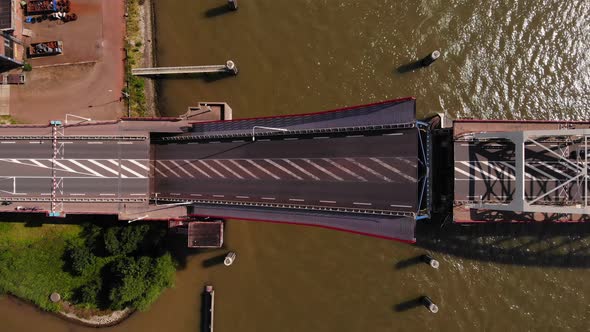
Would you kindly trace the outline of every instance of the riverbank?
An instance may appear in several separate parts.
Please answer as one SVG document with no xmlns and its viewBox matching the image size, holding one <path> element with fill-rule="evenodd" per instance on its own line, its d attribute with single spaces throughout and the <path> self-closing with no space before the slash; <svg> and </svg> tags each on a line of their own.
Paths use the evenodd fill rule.
<svg viewBox="0 0 590 332">
<path fill-rule="evenodd" d="M 153 67 L 156 61 L 154 57 L 155 51 L 154 25 L 153 8 L 153 4 L 151 0 L 126 0 L 126 23 L 125 46 L 126 53 L 125 68 L 125 79 L 126 83 L 125 92 L 128 93 L 128 115 L 133 116 L 148 117 L 157 115 L 156 106 L 157 97 L 156 92 L 154 80 L 134 76 L 130 73 L 132 68 L 141 67 Z"/>
</svg>

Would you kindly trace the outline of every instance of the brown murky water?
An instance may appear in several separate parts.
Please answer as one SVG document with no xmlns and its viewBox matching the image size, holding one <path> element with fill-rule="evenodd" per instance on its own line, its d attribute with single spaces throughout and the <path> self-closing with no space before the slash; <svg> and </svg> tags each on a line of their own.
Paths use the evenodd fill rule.
<svg viewBox="0 0 590 332">
<path fill-rule="evenodd" d="M 419 116 L 442 111 L 454 117 L 569 119 L 590 118 L 590 52 L 590 4 L 587 0 L 492 1 L 345 0 L 241 1 L 238 12 L 224 12 L 225 0 L 169 1 L 156 1 L 159 65 L 223 64 L 229 58 L 238 64 L 240 75 L 223 79 L 164 79 L 160 86 L 160 108 L 163 115 L 179 114 L 199 101 L 228 101 L 237 117 L 307 112 L 412 95 L 418 98 Z M 419 227 L 417 246 L 326 230 L 293 226 L 231 221 L 227 226 L 226 247 L 239 253 L 233 267 L 202 266 L 225 251 L 196 253 L 188 257 L 186 267 L 177 274 L 176 287 L 166 292 L 150 311 L 134 315 L 123 324 L 105 331 L 199 331 L 200 291 L 208 281 L 216 286 L 215 331 L 587 331 L 590 318 L 590 225 L 564 225 L 533 227 L 490 225 L 463 228 L 451 226 Z M 47 332 L 87 330 L 4 298 L 0 300 L 0 331 L 29 331 L 41 328 Z M 407 72 L 408 64 L 436 49 L 441 49 L 442 58 L 429 68 Z M 412 307 L 411 300 L 426 293 L 438 303 L 441 311 L 434 316 L 421 307 Z M 412 262 L 412 258 L 429 251 L 442 262 L 439 271 Z"/>
</svg>

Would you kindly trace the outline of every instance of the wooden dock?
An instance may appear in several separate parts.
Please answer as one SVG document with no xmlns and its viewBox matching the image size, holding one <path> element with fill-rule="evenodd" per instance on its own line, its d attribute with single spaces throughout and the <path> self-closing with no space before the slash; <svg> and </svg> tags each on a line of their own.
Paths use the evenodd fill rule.
<svg viewBox="0 0 590 332">
<path fill-rule="evenodd" d="M 230 60 L 224 65 L 189 66 L 167 67 L 143 68 L 138 68 L 132 69 L 132 74 L 136 76 L 156 76 L 163 75 L 194 74 L 217 73 L 231 73 L 237 75 L 238 71 L 237 67 L 234 62 Z"/>
</svg>

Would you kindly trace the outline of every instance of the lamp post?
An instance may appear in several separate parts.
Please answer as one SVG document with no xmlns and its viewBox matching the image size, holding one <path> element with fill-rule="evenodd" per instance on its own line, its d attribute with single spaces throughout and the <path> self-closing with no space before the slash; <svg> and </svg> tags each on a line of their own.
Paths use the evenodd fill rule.
<svg viewBox="0 0 590 332">
<path fill-rule="evenodd" d="M 279 128 L 260 126 L 254 126 L 252 129 L 252 141 L 255 141 L 255 130 L 257 129 L 261 129 L 279 131 L 286 132 L 289 130 L 284 128 Z"/>
<path fill-rule="evenodd" d="M 65 124 L 68 124 L 68 116 L 71 117 L 77 118 L 83 120 L 76 123 L 79 124 L 85 122 L 92 121 L 92 119 L 79 116 L 71 114 L 66 114 L 65 120 Z"/>
</svg>

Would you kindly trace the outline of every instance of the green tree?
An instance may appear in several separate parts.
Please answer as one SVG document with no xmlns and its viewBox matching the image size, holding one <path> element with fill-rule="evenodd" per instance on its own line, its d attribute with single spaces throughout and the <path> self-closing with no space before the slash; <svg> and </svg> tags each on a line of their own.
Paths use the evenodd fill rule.
<svg viewBox="0 0 590 332">
<path fill-rule="evenodd" d="M 98 295 L 101 290 L 102 286 L 102 280 L 99 278 L 95 278 L 88 283 L 82 286 L 78 291 L 78 302 L 88 304 L 95 306 L 98 302 Z"/>
<path fill-rule="evenodd" d="M 96 258 L 89 248 L 82 243 L 78 243 L 70 242 L 66 250 L 66 254 L 68 258 L 72 271 L 74 275 L 82 275 L 86 272 L 90 270 L 94 266 L 96 262 Z"/>
</svg>

